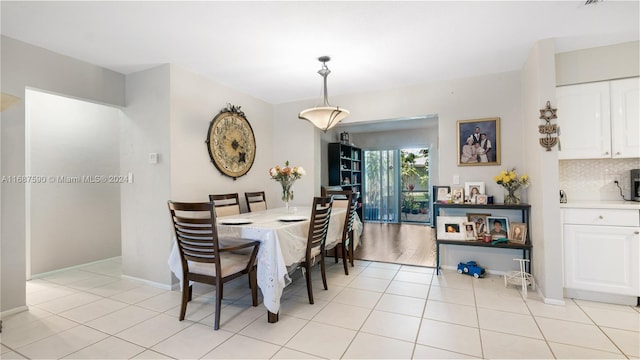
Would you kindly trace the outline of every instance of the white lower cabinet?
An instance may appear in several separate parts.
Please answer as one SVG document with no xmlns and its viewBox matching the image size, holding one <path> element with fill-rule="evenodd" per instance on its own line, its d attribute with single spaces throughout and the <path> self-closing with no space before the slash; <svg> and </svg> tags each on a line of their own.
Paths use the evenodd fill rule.
<svg viewBox="0 0 640 360">
<path fill-rule="evenodd" d="M 640 296 L 640 237 L 637 227 L 564 224 L 564 272 L 565 288 L 623 295 Z"/>
</svg>

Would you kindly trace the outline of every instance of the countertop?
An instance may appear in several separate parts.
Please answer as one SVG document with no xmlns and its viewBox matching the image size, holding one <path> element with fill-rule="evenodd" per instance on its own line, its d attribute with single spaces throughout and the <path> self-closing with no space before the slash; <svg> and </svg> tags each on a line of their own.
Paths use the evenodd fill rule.
<svg viewBox="0 0 640 360">
<path fill-rule="evenodd" d="M 589 201 L 571 201 L 567 203 L 560 204 L 560 208 L 590 208 L 599 209 L 621 209 L 636 210 L 640 210 L 640 202 L 630 201 L 603 201 L 591 200 Z"/>
</svg>

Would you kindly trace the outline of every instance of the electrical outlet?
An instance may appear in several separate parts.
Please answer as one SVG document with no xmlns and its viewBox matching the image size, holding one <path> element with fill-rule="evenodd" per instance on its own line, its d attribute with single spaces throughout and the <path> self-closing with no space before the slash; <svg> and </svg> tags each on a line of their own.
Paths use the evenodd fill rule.
<svg viewBox="0 0 640 360">
<path fill-rule="evenodd" d="M 621 179 L 620 175 L 618 174 L 605 174 L 604 177 L 605 185 L 606 185 L 617 182 L 620 183 Z"/>
</svg>

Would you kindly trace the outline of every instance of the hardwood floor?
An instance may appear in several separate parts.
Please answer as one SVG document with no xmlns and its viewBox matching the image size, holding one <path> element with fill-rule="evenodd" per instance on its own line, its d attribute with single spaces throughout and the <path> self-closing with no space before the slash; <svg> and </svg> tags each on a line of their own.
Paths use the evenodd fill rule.
<svg viewBox="0 0 640 360">
<path fill-rule="evenodd" d="M 353 255 L 357 259 L 386 262 L 407 265 L 412 265 L 434 267 L 436 258 L 435 239 L 434 234 L 435 230 L 428 226 L 412 224 L 400 224 L 368 223 L 364 224 L 360 244 Z"/>
</svg>

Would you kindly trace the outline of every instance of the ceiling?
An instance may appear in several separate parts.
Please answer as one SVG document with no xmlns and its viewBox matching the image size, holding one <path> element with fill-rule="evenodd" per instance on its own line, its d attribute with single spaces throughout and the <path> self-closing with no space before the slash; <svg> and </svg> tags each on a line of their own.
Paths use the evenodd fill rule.
<svg viewBox="0 0 640 360">
<path fill-rule="evenodd" d="M 1 34 L 125 74 L 169 63 L 179 65 L 213 80 L 273 104 L 321 97 L 322 79 L 316 72 L 320 69 L 319 56 L 328 54 L 333 59 L 327 64 L 332 71 L 328 79 L 329 96 L 363 92 L 426 82 L 466 77 L 521 69 L 534 43 L 540 39 L 556 38 L 557 52 L 639 40 L 639 1 L 601 1 L 587 6 L 584 1 L 477 1 L 465 2 L 443 1 L 353 1 L 266 1 L 250 2 L 194 1 L 152 1 L 130 2 L 97 1 L 41 2 L 2 0 L 1 5 Z"/>
</svg>

